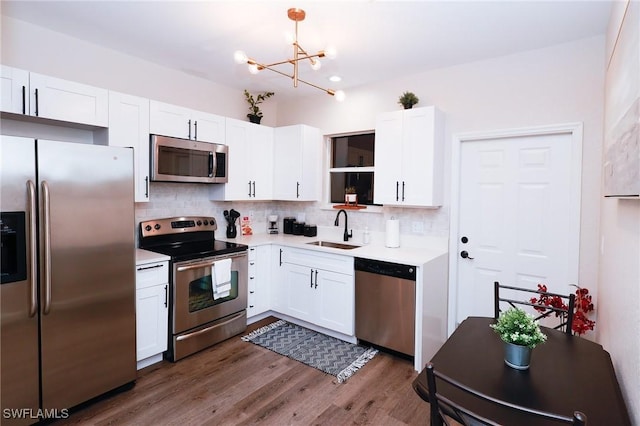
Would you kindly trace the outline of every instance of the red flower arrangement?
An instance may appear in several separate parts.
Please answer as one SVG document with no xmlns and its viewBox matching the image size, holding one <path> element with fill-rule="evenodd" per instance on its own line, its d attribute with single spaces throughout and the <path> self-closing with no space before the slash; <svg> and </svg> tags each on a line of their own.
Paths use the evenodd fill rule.
<svg viewBox="0 0 640 426">
<path fill-rule="evenodd" d="M 596 322 L 591 320 L 587 317 L 588 313 L 594 310 L 594 306 L 592 302 L 592 297 L 589 293 L 588 289 L 574 285 L 577 289 L 575 293 L 576 297 L 574 307 L 574 313 L 572 325 L 572 331 L 580 336 L 589 330 L 593 330 Z M 530 298 L 531 303 L 549 306 L 556 308 L 569 309 L 560 296 L 552 296 L 543 294 L 538 298 Z M 538 284 L 538 292 L 547 292 L 547 288 L 545 284 Z M 543 313 L 547 310 L 542 307 L 533 307 L 539 312 Z M 556 311 L 556 317 L 562 314 Z"/>
</svg>

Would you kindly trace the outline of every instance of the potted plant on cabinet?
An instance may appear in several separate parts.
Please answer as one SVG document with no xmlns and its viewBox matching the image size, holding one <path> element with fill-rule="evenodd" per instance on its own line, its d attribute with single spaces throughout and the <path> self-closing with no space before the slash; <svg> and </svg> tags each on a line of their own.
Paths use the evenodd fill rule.
<svg viewBox="0 0 640 426">
<path fill-rule="evenodd" d="M 524 370 L 529 368 L 531 352 L 537 345 L 546 341 L 547 337 L 540 329 L 539 324 L 535 321 L 533 316 L 518 308 L 513 307 L 500 313 L 496 323 L 490 325 L 503 341 L 505 348 L 505 355 L 504 360 L 507 365 L 516 369 Z"/>
<path fill-rule="evenodd" d="M 244 92 L 245 97 L 250 106 L 249 109 L 250 113 L 246 115 L 252 123 L 260 124 L 261 118 L 264 116 L 258 105 L 267 99 L 274 95 L 274 92 L 264 92 L 259 94 L 255 97 L 251 94 L 245 89 Z"/>
<path fill-rule="evenodd" d="M 398 103 L 402 105 L 403 105 L 404 109 L 411 109 L 413 105 L 417 104 L 419 102 L 419 98 L 413 93 L 408 91 L 405 91 L 399 98 Z"/>
</svg>

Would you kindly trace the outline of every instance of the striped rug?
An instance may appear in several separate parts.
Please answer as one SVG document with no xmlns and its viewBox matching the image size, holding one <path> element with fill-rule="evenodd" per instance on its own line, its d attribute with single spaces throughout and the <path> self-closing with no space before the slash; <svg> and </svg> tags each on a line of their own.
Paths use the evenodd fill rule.
<svg viewBox="0 0 640 426">
<path fill-rule="evenodd" d="M 339 383 L 343 382 L 355 373 L 377 354 L 378 350 L 349 343 L 333 337 L 325 335 L 285 321 L 279 320 L 243 336 L 241 340 L 253 343 L 337 377 Z"/>
</svg>

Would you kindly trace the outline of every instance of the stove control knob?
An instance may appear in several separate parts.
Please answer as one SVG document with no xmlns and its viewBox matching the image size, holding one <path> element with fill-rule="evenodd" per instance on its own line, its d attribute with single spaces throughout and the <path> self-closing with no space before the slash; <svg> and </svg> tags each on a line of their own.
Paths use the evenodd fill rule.
<svg viewBox="0 0 640 426">
<path fill-rule="evenodd" d="M 154 227 L 155 230 L 159 230 L 161 227 L 161 225 L 159 224 L 155 224 Z"/>
<path fill-rule="evenodd" d="M 207 226 L 209 225 L 208 219 L 207 221 L 205 218 L 204 223 L 204 225 Z"/>
<path fill-rule="evenodd" d="M 196 224 L 198 225 L 196 226 L 201 226 L 202 225 L 202 221 L 198 220 L 197 220 Z"/>
<path fill-rule="evenodd" d="M 146 225 L 145 228 L 145 230 L 148 231 L 146 232 L 151 231 L 152 227 L 150 225 Z"/>
</svg>

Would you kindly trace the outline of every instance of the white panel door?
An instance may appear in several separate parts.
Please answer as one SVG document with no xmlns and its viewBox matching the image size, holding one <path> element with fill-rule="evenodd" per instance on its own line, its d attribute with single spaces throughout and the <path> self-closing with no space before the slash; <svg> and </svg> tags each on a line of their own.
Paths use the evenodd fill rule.
<svg viewBox="0 0 640 426">
<path fill-rule="evenodd" d="M 538 283 L 546 283 L 551 291 L 568 294 L 573 291 L 569 284 L 576 284 L 578 256 L 574 253 L 579 237 L 579 214 L 576 215 L 575 196 L 572 192 L 581 189 L 572 187 L 572 134 L 566 133 L 522 136 L 469 141 L 461 144 L 460 163 L 459 217 L 457 241 L 457 296 L 456 322 L 460 322 L 469 316 L 493 316 L 493 281 L 499 281 L 504 284 L 535 289 Z M 462 255 L 463 250 L 468 253 L 467 257 Z"/>
<path fill-rule="evenodd" d="M 29 72 L 24 70 L 14 68 L 2 65 L 0 68 L 0 111 L 21 114 L 29 114 Z"/>
</svg>

